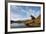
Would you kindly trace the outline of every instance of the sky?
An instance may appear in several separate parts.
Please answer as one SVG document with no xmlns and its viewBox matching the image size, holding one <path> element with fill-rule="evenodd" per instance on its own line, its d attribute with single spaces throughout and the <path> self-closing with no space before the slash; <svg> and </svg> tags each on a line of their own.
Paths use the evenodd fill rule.
<svg viewBox="0 0 46 34">
<path fill-rule="evenodd" d="M 11 5 L 10 7 L 11 19 L 12 20 L 20 20 L 27 19 L 31 19 L 31 15 L 35 16 L 33 17 L 38 17 L 39 16 L 41 12 L 41 8 L 38 6 L 25 6 L 15 5 Z"/>
</svg>

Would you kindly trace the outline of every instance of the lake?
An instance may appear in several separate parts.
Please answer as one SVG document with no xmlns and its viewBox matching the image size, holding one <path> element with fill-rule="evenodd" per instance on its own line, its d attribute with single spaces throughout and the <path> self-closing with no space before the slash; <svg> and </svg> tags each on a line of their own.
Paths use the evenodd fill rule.
<svg viewBox="0 0 46 34">
<path fill-rule="evenodd" d="M 23 23 L 12 23 L 11 26 L 11 28 L 26 28 L 27 26 Z"/>
</svg>

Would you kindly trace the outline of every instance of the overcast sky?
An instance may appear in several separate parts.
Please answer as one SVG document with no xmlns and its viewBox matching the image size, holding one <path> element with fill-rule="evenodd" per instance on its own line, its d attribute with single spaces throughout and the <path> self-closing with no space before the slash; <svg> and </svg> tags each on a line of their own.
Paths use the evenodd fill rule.
<svg viewBox="0 0 46 34">
<path fill-rule="evenodd" d="M 23 6 L 11 5 L 10 8 L 11 16 L 11 20 L 15 20 L 22 19 L 26 18 L 26 19 L 30 18 L 31 14 L 32 15 L 35 17 L 39 16 L 40 12 L 41 12 L 41 8 L 38 6 Z"/>
</svg>

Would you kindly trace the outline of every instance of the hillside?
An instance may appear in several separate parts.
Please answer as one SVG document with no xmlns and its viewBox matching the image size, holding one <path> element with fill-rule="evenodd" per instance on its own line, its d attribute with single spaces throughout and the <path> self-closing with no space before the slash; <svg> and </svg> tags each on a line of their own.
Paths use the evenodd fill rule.
<svg viewBox="0 0 46 34">
<path fill-rule="evenodd" d="M 33 20 L 34 19 L 25 21 L 25 24 L 30 27 L 39 27 L 41 23 L 41 20 L 39 15 L 38 17 Z"/>
</svg>

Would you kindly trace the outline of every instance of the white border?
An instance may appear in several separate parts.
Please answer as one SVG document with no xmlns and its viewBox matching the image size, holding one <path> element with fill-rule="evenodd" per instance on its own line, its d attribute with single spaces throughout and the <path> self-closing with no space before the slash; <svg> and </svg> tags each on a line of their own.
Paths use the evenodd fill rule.
<svg viewBox="0 0 46 34">
<path fill-rule="evenodd" d="M 12 32 L 15 31 L 13 32 L 22 31 L 28 31 L 39 30 L 43 30 L 43 4 L 32 4 L 20 3 L 8 3 L 8 32 Z M 11 29 L 10 26 L 10 5 L 16 5 L 27 6 L 40 6 L 41 8 L 41 17 L 42 15 L 41 20 L 41 27 L 33 28 L 17 28 Z"/>
</svg>

